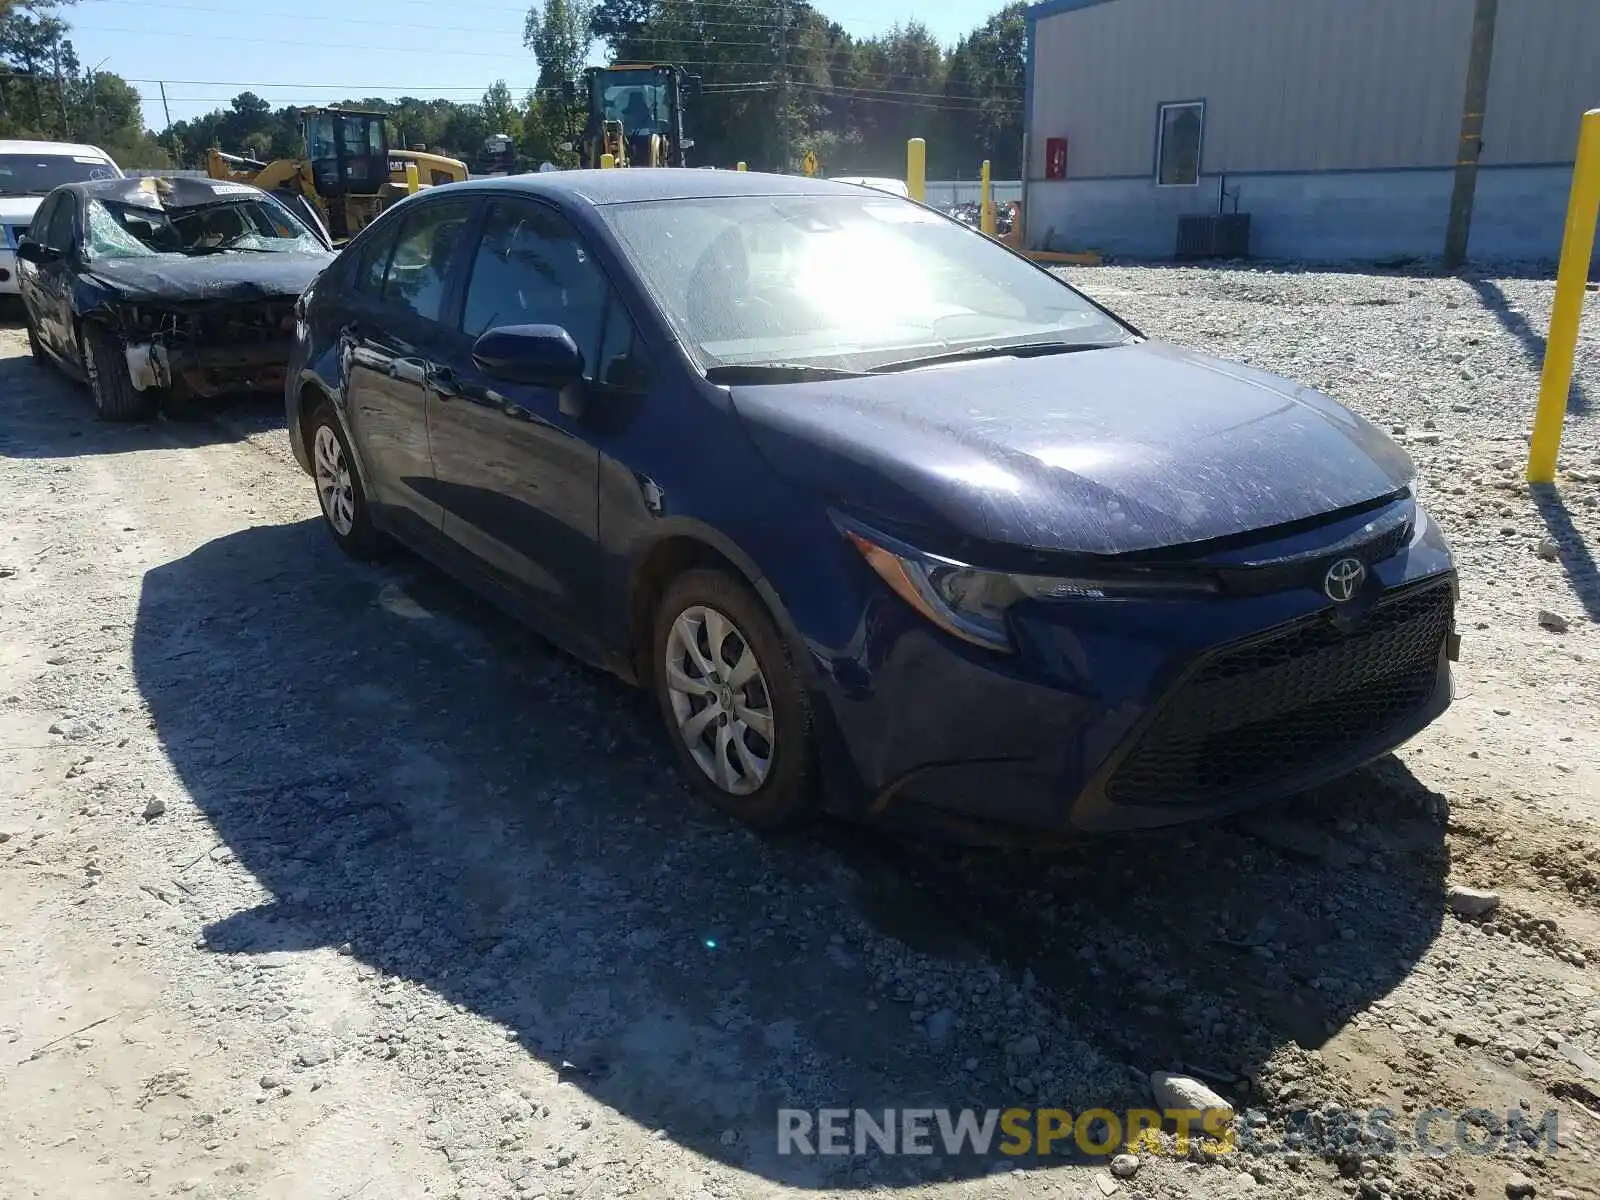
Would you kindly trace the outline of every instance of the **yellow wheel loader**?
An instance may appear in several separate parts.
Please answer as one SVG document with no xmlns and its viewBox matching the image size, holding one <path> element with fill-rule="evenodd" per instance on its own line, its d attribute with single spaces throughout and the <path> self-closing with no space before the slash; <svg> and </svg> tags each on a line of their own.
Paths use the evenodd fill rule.
<svg viewBox="0 0 1600 1200">
<path fill-rule="evenodd" d="M 610 154 L 616 167 L 686 167 L 686 153 L 695 143 L 685 135 L 684 103 L 700 95 L 700 77 L 687 74 L 682 67 L 664 64 L 616 64 L 586 69 L 582 76 L 585 95 L 586 119 L 579 151 L 584 167 L 600 168 L 603 155 Z"/>
<path fill-rule="evenodd" d="M 337 243 L 358 232 L 387 206 L 409 193 L 408 164 L 416 167 L 418 187 L 465 181 L 469 170 L 464 162 L 438 155 L 390 148 L 384 114 L 336 107 L 300 109 L 304 156 L 263 162 L 228 154 L 215 147 L 207 153 L 206 170 L 209 177 L 247 183 L 280 196 L 303 215 L 314 215 Z"/>
</svg>

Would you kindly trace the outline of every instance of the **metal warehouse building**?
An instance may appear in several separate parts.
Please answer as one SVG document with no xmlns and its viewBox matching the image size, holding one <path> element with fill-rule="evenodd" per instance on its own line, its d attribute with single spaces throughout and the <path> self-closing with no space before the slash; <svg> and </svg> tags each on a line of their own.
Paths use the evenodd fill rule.
<svg viewBox="0 0 1600 1200">
<path fill-rule="evenodd" d="M 1045 0 L 1027 10 L 1025 222 L 1030 247 L 1091 250 L 1130 256 L 1171 257 L 1177 249 L 1181 216 L 1222 212 L 1249 214 L 1249 252 L 1264 257 L 1377 260 L 1442 254 L 1450 209 L 1474 26 L 1475 0 Z M 1600 104 L 1600 0 L 1499 0 L 1470 243 L 1473 259 L 1555 258 L 1559 251 L 1581 113 Z"/>
</svg>

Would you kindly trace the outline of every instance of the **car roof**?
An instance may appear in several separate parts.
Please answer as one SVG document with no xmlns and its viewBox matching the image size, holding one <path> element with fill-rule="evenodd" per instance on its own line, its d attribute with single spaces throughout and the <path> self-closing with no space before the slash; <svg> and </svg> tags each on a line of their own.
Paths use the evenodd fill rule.
<svg viewBox="0 0 1600 1200">
<path fill-rule="evenodd" d="M 693 168 L 628 168 L 538 172 L 438 185 L 453 195 L 459 190 L 509 192 L 560 199 L 575 199 L 595 205 L 648 201 L 771 195 L 818 195 L 859 196 L 859 189 L 852 185 L 800 176 Z"/>
<path fill-rule="evenodd" d="M 92 145 L 32 140 L 0 140 L 0 154 L 38 155 L 52 157 L 91 157 L 109 163 L 113 161 L 106 152 Z"/>
<path fill-rule="evenodd" d="M 167 208 L 193 208 L 243 196 L 265 196 L 265 192 L 250 185 L 204 177 L 176 175 L 160 175 L 62 184 L 63 189 L 77 193 L 86 199 L 112 200 L 133 206 L 159 210 Z"/>
</svg>

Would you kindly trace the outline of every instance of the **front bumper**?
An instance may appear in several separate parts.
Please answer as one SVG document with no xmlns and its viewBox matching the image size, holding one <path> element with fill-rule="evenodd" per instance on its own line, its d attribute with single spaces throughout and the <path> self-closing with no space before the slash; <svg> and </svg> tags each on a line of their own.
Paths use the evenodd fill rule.
<svg viewBox="0 0 1600 1200">
<path fill-rule="evenodd" d="M 18 268 L 18 262 L 14 251 L 10 249 L 0 248 L 0 295 L 17 295 L 20 291 Z"/>
<path fill-rule="evenodd" d="M 241 392 L 271 392 L 283 388 L 290 346 L 287 341 L 262 341 L 213 345 L 201 345 L 158 338 L 147 341 L 129 341 L 125 348 L 130 377 L 136 390 L 180 386 L 187 394 L 205 397 Z"/>
<path fill-rule="evenodd" d="M 1410 546 L 1369 567 L 1375 582 L 1358 601 L 1338 607 L 1310 588 L 1209 600 L 1092 601 L 1030 606 L 1012 619 L 1018 654 L 986 655 L 942 635 L 904 605 L 879 604 L 872 640 L 881 645 L 869 687 L 833 691 L 831 707 L 870 797 L 865 815 L 881 821 L 946 827 L 967 837 L 1043 835 L 1150 828 L 1212 817 L 1273 801 L 1328 781 L 1390 751 L 1436 719 L 1450 703 L 1456 582 L 1447 544 L 1425 517 Z"/>
</svg>

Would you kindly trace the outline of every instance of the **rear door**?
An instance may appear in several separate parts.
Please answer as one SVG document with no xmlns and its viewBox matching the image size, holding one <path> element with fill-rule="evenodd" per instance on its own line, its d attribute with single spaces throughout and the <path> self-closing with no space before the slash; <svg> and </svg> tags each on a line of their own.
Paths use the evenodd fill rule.
<svg viewBox="0 0 1600 1200">
<path fill-rule="evenodd" d="M 462 261 L 461 245 L 474 202 L 472 197 L 413 200 L 396 228 L 363 246 L 355 270 L 352 303 L 341 337 L 349 427 L 366 470 L 370 502 L 379 510 L 379 521 L 403 537 L 437 535 L 443 510 L 432 494 L 433 472 L 427 425 L 429 364 L 438 355 Z"/>
</svg>

